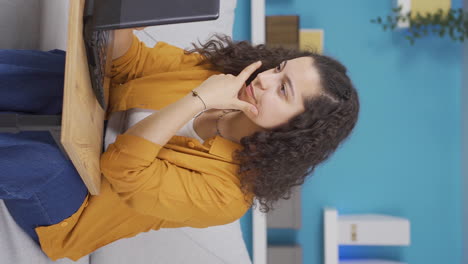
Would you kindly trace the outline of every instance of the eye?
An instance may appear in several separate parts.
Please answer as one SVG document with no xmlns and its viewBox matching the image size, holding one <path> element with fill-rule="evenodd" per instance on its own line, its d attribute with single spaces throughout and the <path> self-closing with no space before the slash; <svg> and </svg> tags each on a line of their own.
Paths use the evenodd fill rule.
<svg viewBox="0 0 468 264">
<path fill-rule="evenodd" d="M 283 91 L 283 94 L 286 95 L 286 91 L 285 84 L 281 84 L 281 86 L 280 90 Z"/>
</svg>

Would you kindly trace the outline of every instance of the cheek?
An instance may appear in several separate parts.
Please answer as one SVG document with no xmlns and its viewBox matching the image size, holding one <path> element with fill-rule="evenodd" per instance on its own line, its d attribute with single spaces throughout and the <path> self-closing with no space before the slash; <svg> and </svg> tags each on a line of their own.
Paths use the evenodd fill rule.
<svg viewBox="0 0 468 264">
<path fill-rule="evenodd" d="M 265 128 L 269 128 L 277 126 L 287 121 L 287 110 L 283 104 L 272 98 L 264 98 L 259 106 L 259 115 L 255 116 L 253 121 L 258 125 Z"/>
</svg>

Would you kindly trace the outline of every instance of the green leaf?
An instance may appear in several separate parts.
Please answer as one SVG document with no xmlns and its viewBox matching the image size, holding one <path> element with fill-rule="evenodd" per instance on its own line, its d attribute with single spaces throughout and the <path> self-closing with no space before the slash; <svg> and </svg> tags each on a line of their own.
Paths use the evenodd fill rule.
<svg viewBox="0 0 468 264">
<path fill-rule="evenodd" d="M 407 39 L 411 44 L 412 46 L 414 43 L 414 39 L 410 36 L 406 36 L 405 39 Z"/>
<path fill-rule="evenodd" d="M 418 12 L 416 16 L 416 20 L 420 21 L 422 18 L 421 14 Z"/>
<path fill-rule="evenodd" d="M 439 33 L 439 36 L 442 37 L 445 35 L 445 30 L 446 29 L 442 28 Z"/>
<path fill-rule="evenodd" d="M 392 9 L 393 12 L 400 12 L 402 8 L 402 5 L 401 5 L 397 7 Z"/>
<path fill-rule="evenodd" d="M 382 21 L 381 17 L 378 17 L 377 20 L 378 23 L 382 23 Z"/>
</svg>

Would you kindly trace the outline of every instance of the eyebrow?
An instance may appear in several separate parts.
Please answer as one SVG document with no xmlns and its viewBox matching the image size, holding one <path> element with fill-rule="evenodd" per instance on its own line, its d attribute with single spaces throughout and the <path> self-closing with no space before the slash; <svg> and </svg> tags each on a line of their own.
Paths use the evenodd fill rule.
<svg viewBox="0 0 468 264">
<path fill-rule="evenodd" d="M 286 75 L 286 80 L 291 91 L 293 99 L 295 99 L 295 94 L 294 87 L 290 78 Z M 285 64 L 283 69 L 283 71 L 286 66 L 287 64 L 287 61 L 285 61 Z"/>
</svg>

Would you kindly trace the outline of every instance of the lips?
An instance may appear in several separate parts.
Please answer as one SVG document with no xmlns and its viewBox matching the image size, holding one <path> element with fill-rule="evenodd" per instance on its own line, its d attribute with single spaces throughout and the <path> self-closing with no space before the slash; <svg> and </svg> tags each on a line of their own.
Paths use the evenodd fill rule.
<svg viewBox="0 0 468 264">
<path fill-rule="evenodd" d="M 258 101 L 256 100 L 252 85 L 253 84 L 249 84 L 246 88 L 247 89 L 249 94 L 255 101 L 256 102 Z"/>
</svg>

